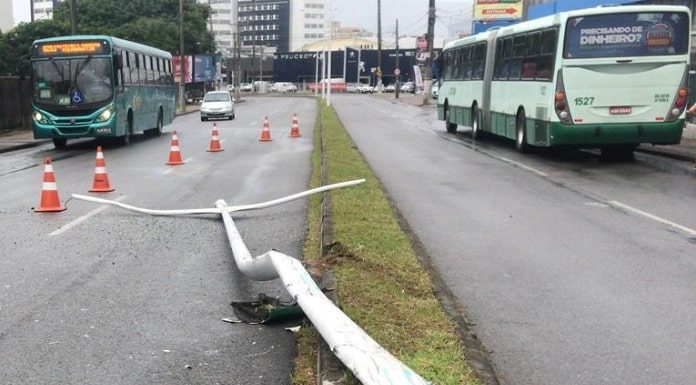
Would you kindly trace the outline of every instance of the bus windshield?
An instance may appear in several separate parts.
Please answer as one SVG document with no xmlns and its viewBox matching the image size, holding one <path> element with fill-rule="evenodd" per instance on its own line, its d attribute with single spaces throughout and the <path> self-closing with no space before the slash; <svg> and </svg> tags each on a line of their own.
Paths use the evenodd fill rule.
<svg viewBox="0 0 696 385">
<path fill-rule="evenodd" d="M 91 57 L 76 59 L 54 58 L 33 62 L 34 101 L 38 104 L 46 106 L 53 106 L 74 107 L 106 102 L 111 98 L 113 88 L 111 78 L 111 60 L 107 58 L 97 58 Z"/>
<path fill-rule="evenodd" d="M 570 18 L 567 23 L 565 39 L 564 59 L 591 58 L 634 57 L 651 56 L 680 55 L 688 53 L 689 31 L 689 19 L 687 14 L 682 12 L 643 12 L 596 15 Z"/>
</svg>

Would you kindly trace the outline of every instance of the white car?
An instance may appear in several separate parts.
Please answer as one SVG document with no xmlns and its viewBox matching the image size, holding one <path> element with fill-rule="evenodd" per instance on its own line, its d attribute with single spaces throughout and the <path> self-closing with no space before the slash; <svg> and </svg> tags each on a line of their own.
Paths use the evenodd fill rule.
<svg viewBox="0 0 696 385">
<path fill-rule="evenodd" d="M 251 92 L 253 89 L 253 87 L 251 83 L 242 83 L 240 86 L 240 91 L 245 92 Z"/>
<path fill-rule="evenodd" d="M 362 93 L 373 93 L 373 87 L 369 85 L 365 84 L 362 84 L 357 87 L 357 92 Z"/>
<path fill-rule="evenodd" d="M 200 115 L 201 121 L 205 121 L 211 118 L 225 118 L 231 120 L 235 118 L 234 102 L 228 91 L 212 91 L 205 94 L 205 96 L 200 107 Z"/>
<path fill-rule="evenodd" d="M 288 82 L 275 82 L 271 88 L 272 93 L 273 92 L 277 92 L 282 93 L 290 92 L 294 93 L 298 91 L 298 89 L 296 85 L 292 83 Z"/>
</svg>

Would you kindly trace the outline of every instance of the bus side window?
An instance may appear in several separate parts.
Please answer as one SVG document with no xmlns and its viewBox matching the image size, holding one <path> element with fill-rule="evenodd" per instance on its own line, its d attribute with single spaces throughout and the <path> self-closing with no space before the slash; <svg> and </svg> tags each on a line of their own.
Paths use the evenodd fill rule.
<svg viewBox="0 0 696 385">
<path fill-rule="evenodd" d="M 526 42 L 525 55 L 522 64 L 521 78 L 524 80 L 528 80 L 535 79 L 537 70 L 537 62 L 540 46 L 539 42 L 541 37 L 541 32 L 534 32 L 527 35 Z"/>
<path fill-rule="evenodd" d="M 474 47 L 473 64 L 472 79 L 479 80 L 483 79 L 484 73 L 484 62 L 485 60 L 487 43 L 480 43 Z"/>
<path fill-rule="evenodd" d="M 150 57 L 148 57 L 149 68 L 148 69 L 148 76 L 149 84 L 155 85 L 155 69 L 153 63 L 153 59 L 150 55 Z"/>
<path fill-rule="evenodd" d="M 473 62 L 472 61 L 472 53 L 473 47 L 468 46 L 463 49 L 463 53 L 462 60 L 463 62 L 461 78 L 464 80 L 471 80 Z"/>
<path fill-rule="evenodd" d="M 525 54 L 526 46 L 526 35 L 522 34 L 523 35 L 518 35 L 513 38 L 513 48 L 511 64 L 510 68 L 510 72 L 509 79 L 520 79 L 521 75 L 522 63 L 523 58 Z"/>
<path fill-rule="evenodd" d="M 501 75 L 501 79 L 506 79 L 510 78 L 510 75 L 513 58 L 513 43 L 512 38 L 506 38 L 503 42 L 503 65 Z"/>
<path fill-rule="evenodd" d="M 130 71 L 128 63 L 128 52 L 126 51 L 121 51 L 122 65 L 121 73 L 122 81 L 122 87 L 126 87 L 124 86 L 131 83 L 129 79 L 130 75 Z"/>
<path fill-rule="evenodd" d="M 503 42 L 500 38 L 496 42 L 496 50 L 495 57 L 494 72 L 493 79 L 498 80 L 503 79 L 502 73 L 503 71 Z"/>
<path fill-rule="evenodd" d="M 558 30 L 556 28 L 548 30 L 542 32 L 540 43 L 540 52 L 537 61 L 537 70 L 536 79 L 543 80 L 551 80 L 554 69 L 554 60 L 556 51 Z"/>
<path fill-rule="evenodd" d="M 145 56 L 142 54 L 138 54 L 139 64 L 139 84 L 143 85 L 147 84 L 147 73 Z"/>
</svg>

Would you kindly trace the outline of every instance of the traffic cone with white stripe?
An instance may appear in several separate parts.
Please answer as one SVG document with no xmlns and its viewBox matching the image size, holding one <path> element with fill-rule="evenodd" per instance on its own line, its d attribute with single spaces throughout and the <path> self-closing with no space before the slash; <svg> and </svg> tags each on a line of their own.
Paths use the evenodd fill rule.
<svg viewBox="0 0 696 385">
<path fill-rule="evenodd" d="M 181 165 L 185 163 L 182 159 L 179 146 L 178 134 L 175 129 L 172 134 L 171 147 L 168 162 L 165 163 L 168 165 Z"/>
<path fill-rule="evenodd" d="M 301 136 L 298 124 L 298 119 L 296 114 L 293 114 L 292 124 L 290 133 L 290 137 L 293 138 L 301 137 Z"/>
<path fill-rule="evenodd" d="M 61 203 L 58 195 L 57 186 L 53 169 L 51 158 L 46 158 L 44 163 L 45 165 L 40 203 L 39 207 L 34 209 L 35 212 L 55 212 L 64 211 L 66 208 Z"/>
<path fill-rule="evenodd" d="M 213 127 L 211 140 L 209 148 L 207 151 L 210 152 L 219 152 L 225 150 L 221 148 L 221 147 L 218 130 L 215 122 Z"/>
<path fill-rule="evenodd" d="M 272 141 L 270 132 L 269 121 L 267 116 L 265 116 L 264 119 L 263 123 L 263 127 L 261 136 L 260 141 Z"/>
<path fill-rule="evenodd" d="M 97 146 L 97 151 L 95 163 L 95 171 L 93 185 L 92 189 L 88 190 L 91 192 L 110 192 L 115 190 L 110 186 L 106 169 L 105 161 L 103 153 L 101 146 Z"/>
</svg>

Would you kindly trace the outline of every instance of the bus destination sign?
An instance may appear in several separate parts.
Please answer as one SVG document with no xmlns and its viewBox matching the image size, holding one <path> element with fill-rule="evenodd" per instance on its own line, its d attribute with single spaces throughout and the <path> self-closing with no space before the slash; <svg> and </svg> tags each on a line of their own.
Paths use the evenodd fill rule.
<svg viewBox="0 0 696 385">
<path fill-rule="evenodd" d="M 62 42 L 40 43 L 35 47 L 37 51 L 38 56 L 63 56 L 82 55 L 103 54 L 108 53 L 107 45 L 102 41 L 71 41 L 67 42 Z"/>
</svg>

